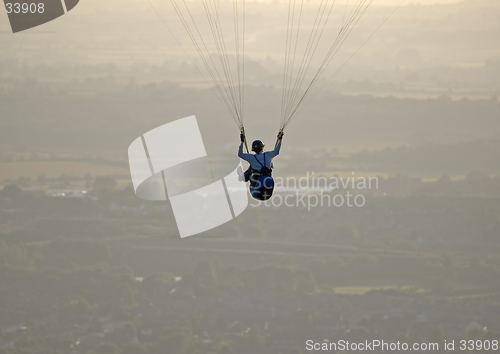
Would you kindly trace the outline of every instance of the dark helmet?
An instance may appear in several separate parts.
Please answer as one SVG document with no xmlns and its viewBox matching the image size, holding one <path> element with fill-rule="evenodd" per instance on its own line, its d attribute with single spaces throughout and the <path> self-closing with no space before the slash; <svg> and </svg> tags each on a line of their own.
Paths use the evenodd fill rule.
<svg viewBox="0 0 500 354">
<path fill-rule="evenodd" d="M 262 151 L 265 146 L 265 144 L 260 140 L 255 140 L 252 144 L 252 151 L 253 151 L 257 153 L 263 152 Z"/>
</svg>

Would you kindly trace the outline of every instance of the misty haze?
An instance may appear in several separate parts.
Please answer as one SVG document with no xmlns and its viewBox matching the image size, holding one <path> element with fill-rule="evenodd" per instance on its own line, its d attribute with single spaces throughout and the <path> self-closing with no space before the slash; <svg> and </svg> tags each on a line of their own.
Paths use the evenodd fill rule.
<svg viewBox="0 0 500 354">
<path fill-rule="evenodd" d="M 412 352 L 445 352 L 444 343 L 455 342 L 455 351 L 481 353 L 497 352 L 500 338 L 500 56 L 500 4 L 499 0 L 423 1 L 375 0 L 360 17 L 285 129 L 280 154 L 273 159 L 274 195 L 266 204 L 250 198 L 246 210 L 221 226 L 181 240 L 171 202 L 140 200 L 132 185 L 128 149 L 133 140 L 163 125 L 195 114 L 207 154 L 238 154 L 241 123 L 231 110 L 243 113 L 247 144 L 261 138 L 269 152 L 273 150 L 283 117 L 297 106 L 283 109 L 285 86 L 297 83 L 296 104 L 321 66 L 332 42 L 349 26 L 349 13 L 361 0 L 337 1 L 332 9 L 310 62 L 306 61 L 303 82 L 295 80 L 323 1 L 246 1 L 244 33 L 242 1 L 176 0 L 206 56 L 202 59 L 169 0 L 81 0 L 72 11 L 48 23 L 13 34 L 5 6 L 0 6 L 0 354 L 313 354 L 322 343 L 379 341 L 414 344 L 439 343 L 439 350 L 416 348 Z M 225 103 L 204 60 L 214 60 L 222 75 L 218 46 L 214 41 L 205 6 L 209 7 L 222 23 L 230 74 L 236 85 L 234 102 Z M 233 31 L 236 3 L 238 16 L 238 34 Z M 289 81 L 284 77 L 287 67 L 295 70 Z M 375 348 L 378 353 L 394 351 Z"/>
</svg>

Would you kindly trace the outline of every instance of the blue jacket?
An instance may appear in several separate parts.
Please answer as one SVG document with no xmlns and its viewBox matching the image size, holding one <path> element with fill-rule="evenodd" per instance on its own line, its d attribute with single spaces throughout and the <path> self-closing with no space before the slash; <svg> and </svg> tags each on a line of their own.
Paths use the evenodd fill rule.
<svg viewBox="0 0 500 354">
<path fill-rule="evenodd" d="M 281 141 L 277 146 L 275 150 L 261 153 L 259 154 L 252 154 L 244 153 L 241 144 L 239 147 L 238 156 L 242 159 L 248 162 L 253 169 L 259 172 L 264 164 L 267 168 L 271 168 L 271 160 L 279 154 L 281 146 Z M 265 158 L 265 165 L 264 162 L 264 156 Z M 260 164 L 256 161 L 260 161 Z"/>
</svg>

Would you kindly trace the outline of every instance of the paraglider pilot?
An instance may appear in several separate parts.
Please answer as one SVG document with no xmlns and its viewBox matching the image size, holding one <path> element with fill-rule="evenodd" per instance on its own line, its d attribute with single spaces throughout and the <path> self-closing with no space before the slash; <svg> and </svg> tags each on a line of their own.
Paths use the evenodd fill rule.
<svg viewBox="0 0 500 354">
<path fill-rule="evenodd" d="M 253 198 L 260 200 L 268 200 L 272 195 L 274 187 L 274 181 L 272 177 L 272 159 L 278 155 L 280 151 L 282 139 L 284 134 L 280 131 L 275 149 L 272 151 L 263 152 L 265 145 L 261 140 L 255 140 L 252 144 L 252 151 L 256 153 L 254 154 L 243 153 L 243 147 L 245 140 L 244 133 L 240 134 L 241 143 L 239 147 L 238 156 L 250 164 L 249 168 L 243 173 L 242 169 L 239 172 L 239 177 L 240 181 L 250 182 L 250 192 Z"/>
</svg>

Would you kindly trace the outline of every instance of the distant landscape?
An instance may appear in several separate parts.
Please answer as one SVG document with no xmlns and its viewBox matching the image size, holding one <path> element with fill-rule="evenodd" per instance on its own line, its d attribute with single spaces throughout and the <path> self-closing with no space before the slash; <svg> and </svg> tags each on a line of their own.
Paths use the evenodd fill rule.
<svg viewBox="0 0 500 354">
<path fill-rule="evenodd" d="M 12 35 L 2 9 L 0 13 L 0 354 L 306 354 L 305 340 L 324 341 L 382 339 L 386 341 L 441 343 L 446 339 L 498 342 L 500 335 L 500 59 L 499 35 L 500 3 L 496 0 L 475 0 L 435 5 L 407 2 L 309 103 L 286 131 L 281 152 L 274 162 L 274 178 L 376 176 L 379 187 L 359 192 L 349 187 L 330 190 L 299 191 L 304 198 L 362 192 L 367 203 L 362 207 L 252 205 L 234 221 L 196 236 L 180 239 L 170 203 L 139 200 L 132 187 L 127 156 L 128 145 L 143 133 L 176 119 L 196 115 L 208 153 L 237 153 L 240 133 L 222 105 L 145 1 L 121 0 L 85 0 L 66 16 L 30 31 Z M 246 93 L 246 129 L 249 140 L 263 139 L 271 149 L 278 131 L 287 4 L 279 2 L 248 2 L 248 47 Z M 323 80 L 321 86 L 400 3 L 384 1 L 384 5 L 372 8 Z M 179 26 L 165 2 L 152 1 L 173 27 Z M 275 194 L 279 199 L 294 191 L 278 189 Z M 497 352 L 475 348 L 471 353 Z M 178 27 L 179 38 L 187 40 Z M 220 7 L 231 5 L 221 0 Z"/>
</svg>

